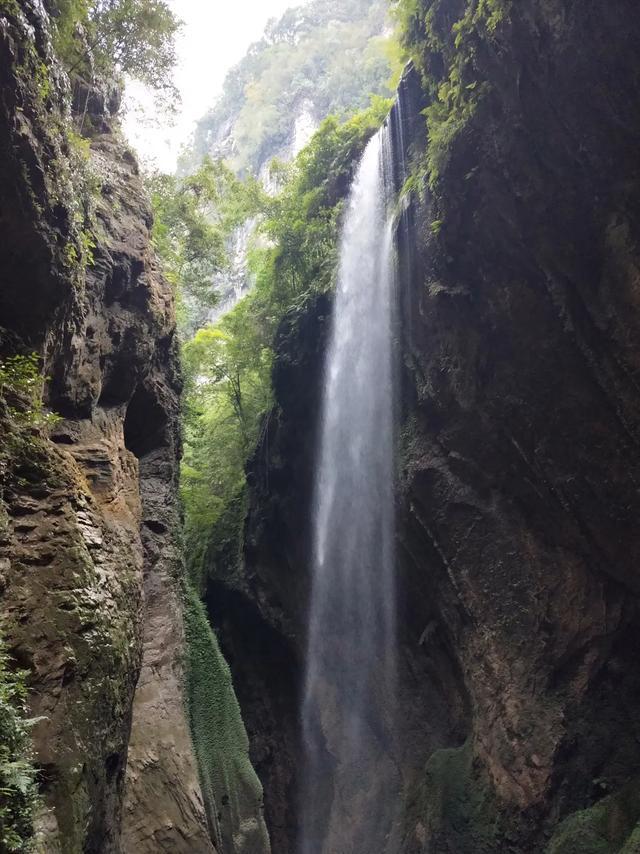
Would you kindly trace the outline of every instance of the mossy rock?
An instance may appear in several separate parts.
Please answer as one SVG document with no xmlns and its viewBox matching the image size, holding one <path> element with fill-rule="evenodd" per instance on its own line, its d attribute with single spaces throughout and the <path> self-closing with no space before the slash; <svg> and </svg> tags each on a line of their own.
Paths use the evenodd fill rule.
<svg viewBox="0 0 640 854">
<path fill-rule="evenodd" d="M 262 788 L 249 759 L 249 742 L 233 687 L 230 670 L 222 654 L 203 605 L 195 591 L 188 588 L 185 605 L 185 624 L 187 640 L 187 696 L 189 720 L 210 831 L 218 850 L 234 854 L 268 854 L 270 848 L 263 816 Z"/>
<path fill-rule="evenodd" d="M 416 827 L 420 825 L 430 840 L 433 852 L 454 851 L 458 854 L 494 854 L 501 849 L 501 828 L 496 797 L 488 781 L 484 779 L 481 770 L 475 766 L 471 742 L 467 741 L 462 747 L 436 751 L 431 757 L 425 769 L 424 777 L 415 791 L 410 794 L 407 805 L 408 825 Z"/>
<path fill-rule="evenodd" d="M 545 854 L 640 854 L 640 780 L 625 787 L 619 792 L 600 801 L 591 807 L 573 814 L 563 821 L 556 831 L 547 849 Z"/>
</svg>

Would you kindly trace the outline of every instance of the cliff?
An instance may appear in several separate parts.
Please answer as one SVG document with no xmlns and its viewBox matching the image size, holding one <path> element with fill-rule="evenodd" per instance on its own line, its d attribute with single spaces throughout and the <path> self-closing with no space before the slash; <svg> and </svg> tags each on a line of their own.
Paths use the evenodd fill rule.
<svg viewBox="0 0 640 854">
<path fill-rule="evenodd" d="M 409 170 L 398 236 L 400 266 L 401 416 L 398 455 L 398 529 L 401 648 L 400 702 L 404 728 L 394 756 L 402 771 L 402 786 L 387 793 L 390 824 L 402 852 L 620 854 L 638 850 L 640 752 L 635 711 L 638 699 L 637 456 L 638 425 L 638 201 L 640 191 L 636 141 L 640 132 L 637 16 L 631 2 L 569 4 L 544 0 L 484 3 L 426 2 L 415 4 L 411 47 L 419 69 L 404 80 L 395 114 L 396 156 Z M 281 852 L 295 850 L 298 663 L 303 652 L 308 586 L 310 497 L 322 360 L 329 304 L 322 300 L 281 329 L 274 378 L 277 403 L 250 468 L 251 493 L 242 579 L 210 583 L 210 611 L 232 663 L 272 832 L 279 834 Z M 242 642 L 247 622 L 264 641 L 248 656 Z"/>
<path fill-rule="evenodd" d="M 385 48 L 388 32 L 388 10 L 383 0 L 312 0 L 312 2 L 287 9 L 281 16 L 270 20 L 261 39 L 251 45 L 242 60 L 228 73 L 220 96 L 210 110 L 196 125 L 192 152 L 187 152 L 184 162 L 195 161 L 196 166 L 203 156 L 224 157 L 236 172 L 266 177 L 273 158 L 289 162 L 307 142 L 321 121 L 331 114 L 343 115 L 368 104 L 371 92 L 389 95 L 387 80 L 393 71 Z"/>
<path fill-rule="evenodd" d="M 36 719 L 31 732 L 41 800 L 37 818 L 38 849 L 47 852 L 214 852 L 186 713 L 181 541 L 177 495 L 180 382 L 173 293 L 160 271 L 150 242 L 151 214 L 135 159 L 118 130 L 119 91 L 75 81 L 72 92 L 51 45 L 52 23 L 41 3 L 0 3 L 0 279 L 1 424 L 0 561 L 1 629 L 12 667 L 27 671 L 29 717 Z"/>
</svg>

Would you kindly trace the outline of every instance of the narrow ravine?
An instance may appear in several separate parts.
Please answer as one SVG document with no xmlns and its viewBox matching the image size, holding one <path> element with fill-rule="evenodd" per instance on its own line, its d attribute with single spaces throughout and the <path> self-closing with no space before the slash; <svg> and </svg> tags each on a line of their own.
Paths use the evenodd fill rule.
<svg viewBox="0 0 640 854">
<path fill-rule="evenodd" d="M 360 824 L 361 852 L 379 850 L 386 831 L 386 812 L 376 804 L 360 803 L 361 778 L 368 773 L 372 756 L 380 752 L 379 741 L 392 741 L 396 669 L 394 551 L 394 414 L 392 334 L 395 286 L 392 221 L 390 215 L 392 165 L 389 130 L 386 125 L 368 142 L 351 190 L 340 243 L 340 258 L 331 339 L 326 362 L 314 504 L 312 588 L 303 711 L 303 732 L 306 764 L 302 810 L 303 825 L 301 854 L 335 851 L 346 822 Z M 344 812 L 345 803 L 358 808 L 351 816 Z M 331 802 L 328 817 L 323 805 Z"/>
</svg>

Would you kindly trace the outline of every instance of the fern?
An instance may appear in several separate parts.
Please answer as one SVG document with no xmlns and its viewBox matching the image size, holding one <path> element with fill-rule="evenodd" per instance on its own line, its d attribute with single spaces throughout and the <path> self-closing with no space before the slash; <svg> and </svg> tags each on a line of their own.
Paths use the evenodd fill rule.
<svg viewBox="0 0 640 854">
<path fill-rule="evenodd" d="M 39 801 L 36 780 L 36 770 L 33 763 L 30 733 L 31 728 L 38 720 L 27 718 L 27 701 L 26 672 L 11 668 L 11 660 L 2 641 L 0 641 L 0 850 L 20 854 L 32 851 L 34 840 L 33 820 Z"/>
</svg>

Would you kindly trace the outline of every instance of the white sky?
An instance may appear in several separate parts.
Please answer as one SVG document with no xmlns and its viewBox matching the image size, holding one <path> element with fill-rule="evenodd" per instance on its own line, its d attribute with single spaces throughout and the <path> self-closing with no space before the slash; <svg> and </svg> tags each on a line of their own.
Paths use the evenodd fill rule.
<svg viewBox="0 0 640 854">
<path fill-rule="evenodd" d="M 290 6 L 301 5 L 301 0 L 169 0 L 170 5 L 184 24 L 177 46 L 178 64 L 175 74 L 175 82 L 182 95 L 182 107 L 174 127 L 157 123 L 149 94 L 138 84 L 131 82 L 127 85 L 125 132 L 143 160 L 150 160 L 164 171 L 173 172 L 182 144 L 188 140 L 196 122 L 213 104 L 220 91 L 227 71 L 243 57 L 249 45 L 260 38 L 269 18 L 278 16 Z"/>
</svg>

